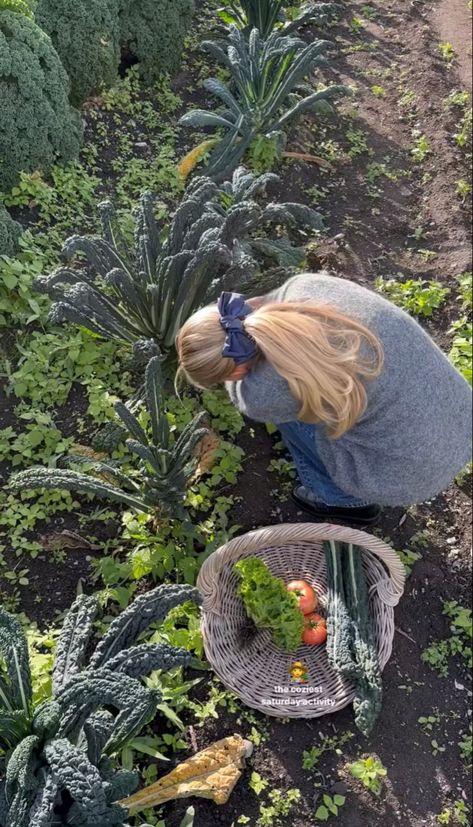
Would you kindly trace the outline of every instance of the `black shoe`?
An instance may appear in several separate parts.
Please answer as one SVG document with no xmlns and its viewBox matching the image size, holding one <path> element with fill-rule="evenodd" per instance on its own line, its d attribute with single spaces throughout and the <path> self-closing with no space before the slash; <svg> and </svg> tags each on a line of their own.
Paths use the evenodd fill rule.
<svg viewBox="0 0 473 827">
<path fill-rule="evenodd" d="M 301 498 L 297 493 L 297 488 L 292 491 L 292 498 L 296 505 L 311 516 L 318 521 L 329 522 L 333 519 L 351 524 L 357 526 L 371 526 L 378 522 L 381 512 L 381 508 L 375 504 L 359 507 L 345 507 L 324 505 L 316 502 L 311 503 Z"/>
</svg>

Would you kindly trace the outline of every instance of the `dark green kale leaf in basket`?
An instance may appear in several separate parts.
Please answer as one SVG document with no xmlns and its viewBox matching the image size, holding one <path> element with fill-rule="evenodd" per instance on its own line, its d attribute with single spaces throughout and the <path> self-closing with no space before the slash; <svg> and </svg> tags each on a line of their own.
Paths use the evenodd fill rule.
<svg viewBox="0 0 473 827">
<path fill-rule="evenodd" d="M 364 735 L 369 735 L 381 711 L 383 692 L 377 645 L 373 623 L 369 610 L 369 594 L 362 561 L 362 548 L 331 541 L 325 544 L 328 585 L 327 612 L 327 652 L 329 660 L 335 671 L 352 682 L 356 690 L 354 704 L 355 720 L 358 727 Z"/>
<path fill-rule="evenodd" d="M 58 643 L 53 674 L 52 697 L 36 708 L 33 702 L 27 644 L 22 629 L 14 618 L 0 608 L 0 771 L 0 827 L 92 827 L 127 827 L 128 813 L 118 802 L 129 796 L 138 786 L 138 774 L 113 767 L 110 757 L 133 739 L 154 716 L 161 699 L 160 693 L 145 686 L 140 679 L 157 670 L 165 671 L 188 665 L 192 660 L 191 652 L 164 644 L 135 643 L 153 622 L 163 620 L 171 609 L 188 601 L 201 602 L 198 593 L 189 586 L 168 586 L 164 585 L 138 598 L 112 623 L 90 657 L 88 656 L 99 606 L 97 597 L 79 596 L 66 616 Z M 23 726 L 16 733 L 3 724 L 16 712 L 22 716 Z"/>
</svg>

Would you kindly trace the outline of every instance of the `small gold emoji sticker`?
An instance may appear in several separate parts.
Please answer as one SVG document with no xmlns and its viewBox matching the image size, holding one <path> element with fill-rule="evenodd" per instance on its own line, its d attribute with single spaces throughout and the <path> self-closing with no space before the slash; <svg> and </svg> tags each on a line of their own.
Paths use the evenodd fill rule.
<svg viewBox="0 0 473 827">
<path fill-rule="evenodd" d="M 289 669 L 289 673 L 293 682 L 297 684 L 306 684 L 309 680 L 309 676 L 307 668 L 304 663 L 300 661 L 295 661 Z"/>
</svg>

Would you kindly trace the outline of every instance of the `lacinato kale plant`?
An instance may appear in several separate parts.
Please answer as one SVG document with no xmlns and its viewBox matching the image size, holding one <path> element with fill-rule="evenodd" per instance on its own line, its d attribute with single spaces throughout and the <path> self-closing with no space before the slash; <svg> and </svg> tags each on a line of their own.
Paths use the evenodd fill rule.
<svg viewBox="0 0 473 827">
<path fill-rule="evenodd" d="M 222 289 L 241 289 L 251 277 L 257 275 L 268 265 L 300 265 L 304 256 L 278 228 L 287 227 L 294 236 L 305 230 L 321 230 L 322 217 L 310 208 L 291 203 L 261 203 L 268 185 L 279 182 L 275 176 L 256 177 L 242 168 L 236 171 L 233 182 L 219 187 L 208 178 L 197 178 L 192 181 L 170 224 L 161 226 L 154 216 L 154 201 L 150 194 L 143 195 L 136 219 L 135 244 L 130 246 L 123 236 L 112 205 L 107 201 L 100 206 L 103 229 L 103 238 L 74 236 L 65 243 L 64 257 L 72 262 L 80 253 L 88 267 L 67 266 L 37 280 L 35 286 L 54 300 L 49 320 L 55 323 L 76 323 L 105 338 L 134 345 L 138 352 L 169 354 L 172 361 L 176 336 L 181 326 L 195 310 L 216 298 Z"/>
<path fill-rule="evenodd" d="M 233 24 L 249 34 L 256 27 L 263 38 L 267 38 L 276 29 L 281 30 L 284 34 L 288 34 L 309 23 L 322 24 L 328 21 L 339 10 L 340 6 L 334 3 L 307 3 L 293 11 L 295 4 L 289 3 L 285 0 L 230 0 L 224 7 L 219 10 L 219 16 L 227 24 Z"/>
<path fill-rule="evenodd" d="M 136 643 L 151 623 L 164 619 L 171 609 L 190 600 L 199 604 L 200 599 L 196 590 L 188 586 L 169 586 L 163 585 L 139 597 L 114 620 L 92 654 L 88 656 L 94 634 L 94 622 L 100 610 L 97 597 L 79 596 L 66 616 L 56 650 L 52 697 L 35 708 L 32 699 L 31 674 L 26 639 L 21 627 L 13 617 L 0 608 L 0 755 L 5 771 L 0 786 L 0 827 L 39 827 L 75 825 L 79 827 L 123 825 L 128 823 L 127 811 L 117 803 L 130 795 L 138 785 L 138 773 L 113 768 L 110 757 L 133 739 L 154 716 L 161 699 L 158 690 L 148 688 L 139 680 L 158 670 L 165 672 L 188 665 L 193 657 L 188 651 L 164 644 Z"/>
<path fill-rule="evenodd" d="M 325 54 L 333 46 L 329 41 L 317 40 L 308 44 L 301 38 L 274 32 L 265 40 L 255 28 L 248 37 L 232 24 L 228 37 L 228 46 L 217 41 L 206 41 L 201 45 L 229 70 L 230 78 L 228 84 L 216 78 L 205 79 L 203 86 L 219 101 L 218 109 L 211 110 L 194 109 L 186 113 L 180 120 L 181 124 L 199 130 L 206 127 L 215 128 L 219 139 L 210 153 L 205 173 L 215 180 L 224 180 L 238 165 L 257 138 L 278 139 L 281 151 L 287 139 L 287 131 L 291 123 L 304 112 L 331 113 L 336 99 L 348 93 L 348 86 L 334 85 L 317 89 L 311 84 L 305 83 L 306 78 L 326 62 Z"/>
<path fill-rule="evenodd" d="M 205 412 L 195 416 L 177 438 L 171 431 L 165 406 L 159 357 L 155 357 L 147 364 L 145 386 L 146 408 L 150 423 L 150 434 L 145 430 L 138 419 L 124 403 L 117 403 L 115 409 L 129 437 L 126 444 L 130 452 L 130 470 L 125 470 L 117 462 L 96 460 L 83 456 L 71 456 L 65 460 L 69 466 L 85 466 L 87 473 L 70 468 L 52 468 L 33 467 L 12 476 L 8 488 L 14 492 L 39 489 L 72 491 L 119 503 L 137 511 L 146 513 L 156 520 L 186 519 L 185 499 L 188 487 L 194 476 L 198 460 L 195 455 L 196 446 L 209 432 L 204 423 L 207 416 Z"/>
</svg>

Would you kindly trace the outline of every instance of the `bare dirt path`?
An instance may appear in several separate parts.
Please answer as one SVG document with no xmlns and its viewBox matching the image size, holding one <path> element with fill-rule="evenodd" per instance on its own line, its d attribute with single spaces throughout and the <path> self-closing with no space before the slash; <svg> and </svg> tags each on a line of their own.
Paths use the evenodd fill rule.
<svg viewBox="0 0 473 827">
<path fill-rule="evenodd" d="M 449 42 L 453 45 L 455 52 L 455 58 L 453 70 L 457 72 L 463 86 L 471 92 L 472 88 L 472 13 L 468 6 L 467 0 L 442 0 L 435 9 L 433 16 L 433 24 L 439 34 L 440 42 L 444 43 Z"/>
</svg>

